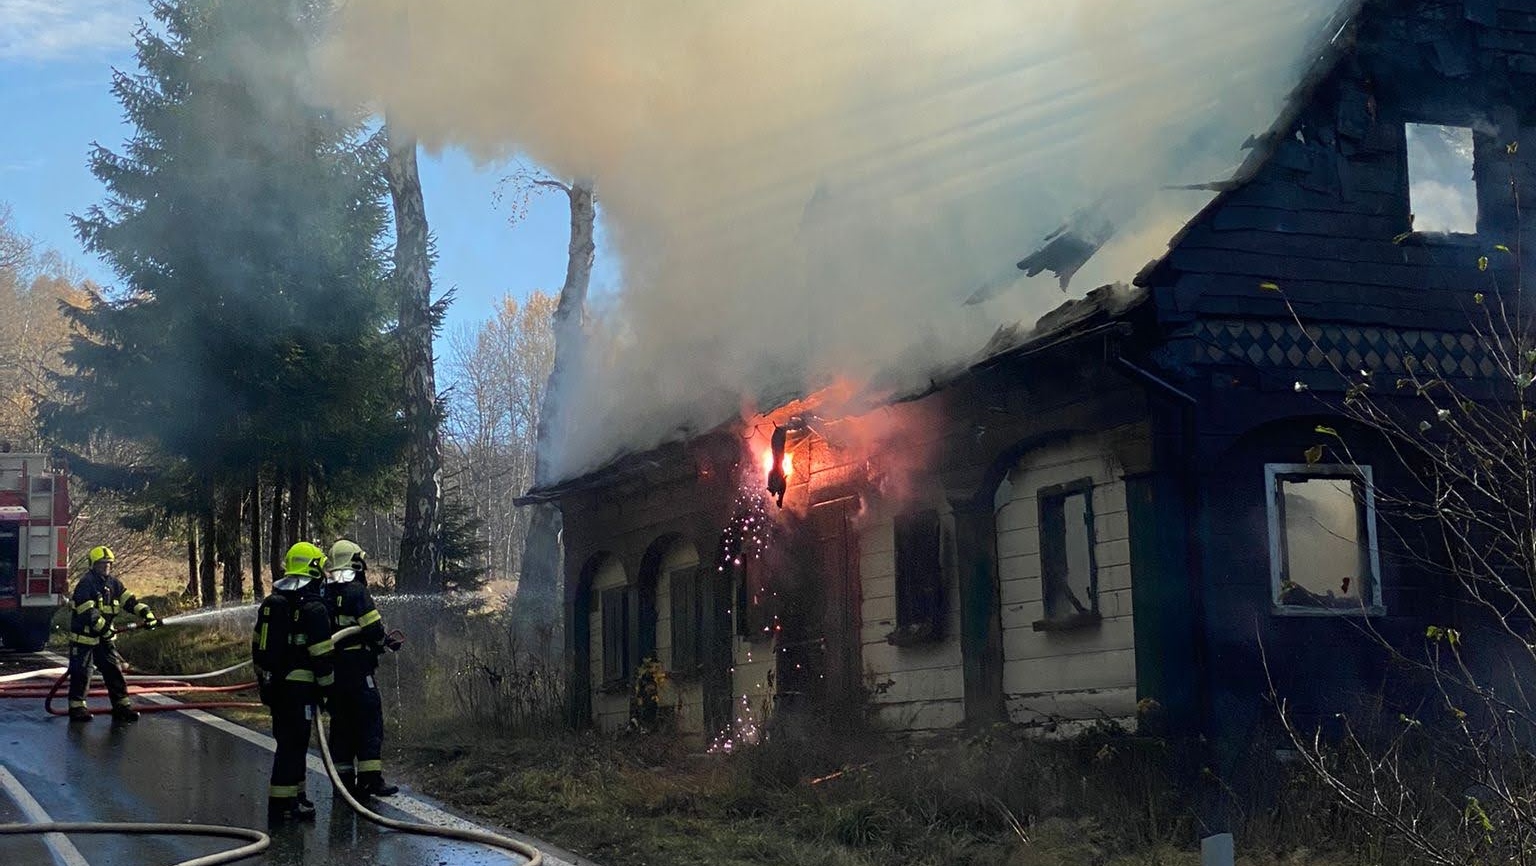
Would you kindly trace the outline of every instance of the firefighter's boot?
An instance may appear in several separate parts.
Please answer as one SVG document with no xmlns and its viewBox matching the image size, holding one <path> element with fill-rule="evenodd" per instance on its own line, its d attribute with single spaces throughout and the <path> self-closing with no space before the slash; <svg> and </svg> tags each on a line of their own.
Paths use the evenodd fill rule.
<svg viewBox="0 0 1536 866">
<path fill-rule="evenodd" d="M 360 798 L 366 796 L 358 789 L 355 771 L 342 769 L 337 769 L 337 775 L 341 782 L 343 788 L 354 796 Z M 339 789 L 337 789 L 337 795 L 339 796 Z"/>
<path fill-rule="evenodd" d="M 87 707 L 80 706 L 70 707 L 68 715 L 70 722 L 90 722 L 93 716 Z"/>
<path fill-rule="evenodd" d="M 114 706 L 112 710 L 112 717 L 115 722 L 133 722 L 140 719 L 140 714 L 137 710 L 133 709 L 131 705 L 125 704 Z"/>
<path fill-rule="evenodd" d="M 381 771 L 370 771 L 358 774 L 358 789 L 368 796 L 379 797 L 387 797 L 398 793 L 399 788 L 384 781 Z"/>
<path fill-rule="evenodd" d="M 280 798 L 269 798 L 268 805 L 268 820 L 270 824 L 280 824 L 291 821 L 314 821 L 316 812 L 314 805 L 306 800 L 296 797 L 284 797 Z"/>
</svg>

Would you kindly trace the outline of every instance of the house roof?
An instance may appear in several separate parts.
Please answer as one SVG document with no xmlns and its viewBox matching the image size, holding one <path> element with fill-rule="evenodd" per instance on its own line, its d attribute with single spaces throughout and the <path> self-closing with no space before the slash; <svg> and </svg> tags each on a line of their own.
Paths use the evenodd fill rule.
<svg viewBox="0 0 1536 866">
<path fill-rule="evenodd" d="M 1048 349 L 1077 338 L 1101 331 L 1122 321 L 1150 298 L 1148 290 L 1123 284 L 1111 284 L 1092 290 L 1083 298 L 1070 300 L 1042 316 L 1030 328 L 1018 323 L 1001 326 L 984 347 L 969 359 L 932 377 L 926 384 L 902 391 L 886 390 L 884 399 L 871 399 L 869 408 L 919 399 L 945 387 L 972 370 L 1001 362 L 1011 357 Z M 658 452 L 680 445 L 686 436 L 659 443 L 655 448 L 623 454 L 597 469 L 574 478 L 536 487 L 515 501 L 518 505 L 549 501 L 566 494 L 603 487 L 614 479 L 660 465 L 664 459 Z M 787 404 L 806 396 L 790 395 L 776 405 Z M 716 432 L 728 426 L 727 421 L 709 432 Z M 878 386 L 871 389 L 875 394 L 882 391 Z"/>
<path fill-rule="evenodd" d="M 1317 89 L 1329 76 L 1354 45 L 1358 19 L 1366 0 L 1345 0 L 1325 24 L 1304 55 L 1312 58 L 1297 84 L 1287 96 L 1281 111 L 1267 130 L 1248 139 L 1243 145 L 1248 154 L 1229 177 L 1209 182 L 1168 187 L 1174 189 L 1215 191 L 1219 194 L 1205 204 L 1170 240 L 1169 248 L 1175 247 L 1186 232 L 1206 215 L 1222 205 L 1231 193 L 1251 180 L 1271 158 L 1282 141 L 1290 135 L 1301 113 L 1312 100 Z M 1044 238 L 1041 245 L 1016 265 L 1030 277 L 1049 270 L 1056 275 L 1063 290 L 1067 288 L 1073 275 L 1114 236 L 1116 227 L 1103 217 L 1097 204 L 1079 212 Z M 1150 263 L 1134 281 L 1140 286 L 1165 258 L 1166 254 Z M 989 295 L 989 290 L 982 290 L 971 297 L 971 303 Z"/>
<path fill-rule="evenodd" d="M 972 357 L 934 375 L 924 386 L 892 395 L 879 402 L 892 403 L 918 399 L 948 385 L 971 370 L 1001 362 L 1010 357 L 1036 352 L 1123 323 L 1130 313 L 1148 301 L 1151 278 L 1168 257 L 1167 252 L 1137 273 L 1132 285 L 1112 284 L 1098 287 L 1079 299 L 1068 300 L 1043 316 L 1028 328 L 1021 321 L 1001 326 L 983 348 Z M 1359 15 L 1367 0 L 1344 0 L 1306 53 L 1313 58 L 1270 128 L 1243 143 L 1248 154 L 1229 178 L 1177 188 L 1213 190 L 1218 194 L 1188 220 L 1169 241 L 1170 252 L 1193 226 L 1225 202 L 1231 194 L 1252 179 L 1271 158 L 1282 141 L 1290 135 L 1301 113 L 1354 45 Z M 1050 269 L 1065 289 L 1072 276 L 1114 234 L 1114 229 L 1091 214 L 1079 214 L 1045 238 L 1042 246 L 1017 264 L 1031 276 Z M 539 486 L 517 500 L 517 504 L 549 501 L 569 493 L 599 488 L 615 479 L 660 464 L 658 453 L 691 437 L 682 433 L 645 451 L 622 454 L 596 469 L 573 478 Z M 786 393 L 770 405 L 786 404 L 806 396 L 799 393 Z M 985 293 L 984 289 L 967 302 L 975 302 Z M 728 421 L 710 432 L 726 428 Z"/>
</svg>

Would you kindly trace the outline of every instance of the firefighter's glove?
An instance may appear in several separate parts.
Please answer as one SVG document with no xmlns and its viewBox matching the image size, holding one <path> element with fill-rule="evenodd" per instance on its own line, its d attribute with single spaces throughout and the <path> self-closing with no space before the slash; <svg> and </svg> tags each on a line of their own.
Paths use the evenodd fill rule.
<svg viewBox="0 0 1536 866">
<path fill-rule="evenodd" d="M 161 620 L 152 613 L 146 615 L 143 622 L 143 627 L 149 630 L 157 629 L 161 624 Z"/>
<path fill-rule="evenodd" d="M 405 639 L 405 635 L 397 630 L 387 634 L 384 640 L 384 646 L 390 652 L 398 652 L 403 646 Z"/>
</svg>

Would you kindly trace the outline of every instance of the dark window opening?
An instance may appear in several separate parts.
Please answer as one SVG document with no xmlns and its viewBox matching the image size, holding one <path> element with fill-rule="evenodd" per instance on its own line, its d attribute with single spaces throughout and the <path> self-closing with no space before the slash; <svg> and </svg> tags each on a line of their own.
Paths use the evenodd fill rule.
<svg viewBox="0 0 1536 866">
<path fill-rule="evenodd" d="M 627 587 L 616 587 L 601 591 L 602 661 L 604 687 L 622 686 L 627 683 L 631 672 L 629 653 L 629 591 Z"/>
<path fill-rule="evenodd" d="M 1042 597 L 1044 604 L 1044 619 L 1034 624 L 1036 630 L 1049 630 L 1094 625 L 1100 621 L 1097 593 L 1096 539 L 1092 506 L 1092 480 L 1083 479 L 1067 484 L 1043 489 L 1038 492 Z"/>
<path fill-rule="evenodd" d="M 672 571 L 668 576 L 670 604 L 671 674 L 685 680 L 699 674 L 704 656 L 703 640 L 705 608 L 703 596 L 704 589 L 701 570 L 689 567 Z"/>
<path fill-rule="evenodd" d="M 897 644 L 942 639 L 945 616 L 941 526 L 938 511 L 930 509 L 903 514 L 895 519 L 895 558 L 896 630 L 888 639 Z"/>
<path fill-rule="evenodd" d="M 738 636 L 751 641 L 766 640 L 774 636 L 778 603 L 769 584 L 769 571 L 761 559 L 745 559 L 742 564 L 734 568 L 736 587 L 736 600 L 734 606 L 735 625 Z"/>
<path fill-rule="evenodd" d="M 1475 140 L 1472 128 L 1431 124 L 1407 123 L 1405 127 L 1409 201 L 1409 208 L 1412 216 L 1411 229 L 1416 232 L 1450 234 L 1476 234 L 1479 213 L 1475 167 Z"/>
<path fill-rule="evenodd" d="M 1284 608 L 1308 608 L 1339 611 L 1359 611 L 1380 606 L 1374 523 L 1374 498 L 1368 467 L 1270 465 L 1266 468 L 1269 481 L 1268 501 L 1274 604 Z"/>
</svg>

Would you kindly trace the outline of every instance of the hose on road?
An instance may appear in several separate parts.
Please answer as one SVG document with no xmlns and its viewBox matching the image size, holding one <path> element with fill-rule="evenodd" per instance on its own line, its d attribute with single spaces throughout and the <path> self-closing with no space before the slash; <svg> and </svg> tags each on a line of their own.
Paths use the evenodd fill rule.
<svg viewBox="0 0 1536 866">
<path fill-rule="evenodd" d="M 335 790 L 349 806 L 363 818 L 384 827 L 402 832 L 482 844 L 514 854 L 525 859 L 527 866 L 540 866 L 543 862 L 542 852 L 530 844 L 484 830 L 438 826 L 395 820 L 379 814 L 367 808 L 345 786 L 340 779 L 330 752 L 324 725 L 317 713 L 315 723 L 322 760 Z"/>
<path fill-rule="evenodd" d="M 526 859 L 527 866 L 540 866 L 543 862 L 542 852 L 530 844 L 484 830 L 436 826 L 396 820 L 376 813 L 362 804 L 343 783 L 335 767 L 321 715 L 316 712 L 314 721 L 321 757 L 334 789 L 350 807 L 362 817 L 381 826 L 403 832 L 482 844 L 505 851 Z M 335 644 L 361 631 L 359 626 L 349 626 L 334 633 L 330 639 Z"/>
<path fill-rule="evenodd" d="M 171 835 L 200 836 L 241 840 L 246 843 L 237 848 L 178 862 L 175 866 L 218 866 L 250 858 L 266 850 L 270 845 L 270 836 L 257 830 L 231 826 L 169 823 L 48 822 L 25 824 L 0 824 L 0 835 L 86 834 L 135 835 Z"/>
</svg>

